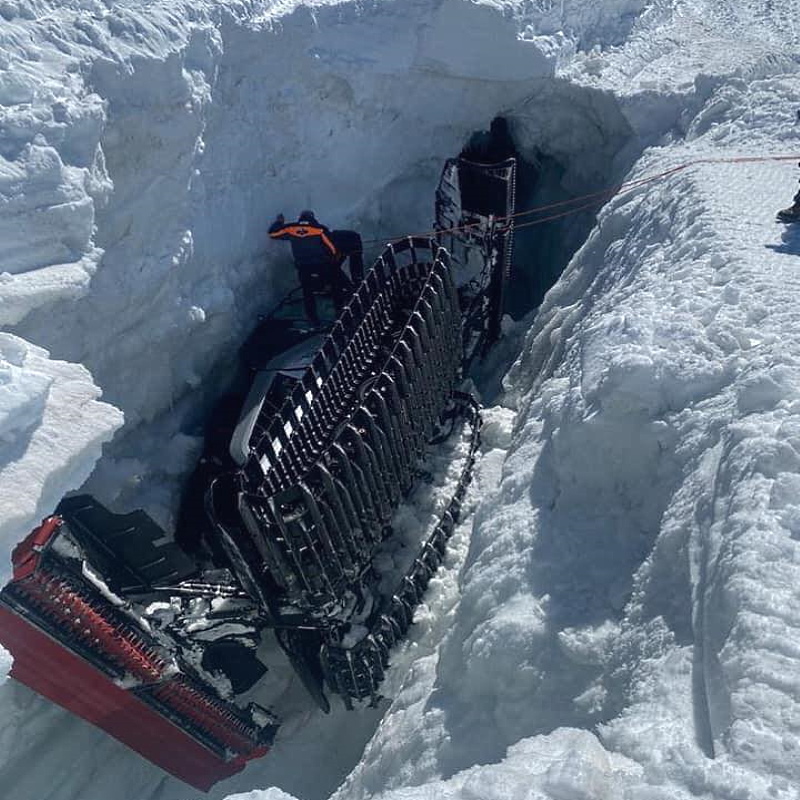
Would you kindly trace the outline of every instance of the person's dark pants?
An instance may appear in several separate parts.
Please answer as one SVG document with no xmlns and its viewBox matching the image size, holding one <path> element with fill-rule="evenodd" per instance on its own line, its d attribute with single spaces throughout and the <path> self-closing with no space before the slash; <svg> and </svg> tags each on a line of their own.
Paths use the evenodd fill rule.
<svg viewBox="0 0 800 800">
<path fill-rule="evenodd" d="M 349 257 L 349 269 L 351 278 L 354 283 L 360 283 L 364 276 L 363 257 L 363 246 L 361 237 L 357 232 L 349 230 L 333 230 L 331 233 L 331 238 L 340 255 L 339 267 L 343 264 L 345 259 Z"/>
<path fill-rule="evenodd" d="M 306 270 L 298 269 L 298 274 L 303 294 L 303 300 L 305 313 L 308 320 L 317 325 L 320 321 L 317 313 L 316 300 L 314 292 L 318 285 L 317 276 L 313 273 Z"/>
<path fill-rule="evenodd" d="M 330 286 L 332 299 L 337 312 L 342 310 L 349 295 L 352 291 L 353 285 L 338 265 L 331 263 L 311 268 L 298 267 L 298 275 L 303 293 L 304 310 L 309 321 L 318 325 L 320 321 L 317 311 L 315 292 Z"/>
<path fill-rule="evenodd" d="M 336 311 L 341 311 L 353 290 L 353 283 L 346 275 L 338 265 L 333 265 L 329 268 L 328 279 L 331 283 L 332 297 Z"/>
</svg>

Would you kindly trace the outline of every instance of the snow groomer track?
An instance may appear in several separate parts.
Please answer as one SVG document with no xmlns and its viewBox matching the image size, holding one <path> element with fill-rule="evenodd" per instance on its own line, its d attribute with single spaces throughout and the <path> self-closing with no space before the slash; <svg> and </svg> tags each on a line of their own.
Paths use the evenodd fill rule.
<svg viewBox="0 0 800 800">
<path fill-rule="evenodd" d="M 461 317 L 447 252 L 431 239 L 409 238 L 386 248 L 333 327 L 313 361 L 297 381 L 278 414 L 267 414 L 255 424 L 248 461 L 240 472 L 214 481 L 210 496 L 210 512 L 237 575 L 253 597 L 258 597 L 304 682 L 323 709 L 329 708 L 322 690 L 322 679 L 350 705 L 350 698 L 375 700 L 392 645 L 405 633 L 427 583 L 440 564 L 446 540 L 454 526 L 477 448 L 480 419 L 476 402 L 467 395 L 453 392 L 461 367 Z M 417 464 L 448 402 L 451 414 L 467 415 L 473 429 L 471 450 L 458 489 L 442 519 L 410 569 L 390 596 L 381 599 L 377 587 L 380 577 L 370 566 L 376 550 L 385 537 L 392 513 L 415 481 Z M 355 617 L 369 632 L 356 644 L 342 645 Z M 232 497 L 236 497 L 234 513 L 224 513 Z"/>
<path fill-rule="evenodd" d="M 210 423 L 206 451 L 184 497 L 201 514 L 187 517 L 190 534 L 182 549 L 143 512 L 114 515 L 89 496 L 70 497 L 15 549 L 13 578 L 0 594 L 0 640 L 14 655 L 13 677 L 96 725 L 181 779 L 203 790 L 267 752 L 280 723 L 261 692 L 272 678 L 257 654 L 264 632 L 271 629 L 317 706 L 329 711 L 328 693 L 340 695 L 347 709 L 357 700 L 376 704 L 392 647 L 404 636 L 457 522 L 479 444 L 481 420 L 477 401 L 457 388 L 475 355 L 484 352 L 497 334 L 512 237 L 514 163 L 479 165 L 458 160 L 447 163 L 437 195 L 437 238 L 408 237 L 387 245 L 332 326 L 321 335 L 303 320 L 284 316 L 286 301 L 264 319 L 242 350 L 250 387 L 234 428 Z M 381 547 L 392 536 L 391 517 L 418 480 L 421 458 L 455 429 L 468 437 L 458 480 L 437 524 L 397 563 L 379 568 Z M 439 243 L 446 236 L 455 258 Z"/>
</svg>

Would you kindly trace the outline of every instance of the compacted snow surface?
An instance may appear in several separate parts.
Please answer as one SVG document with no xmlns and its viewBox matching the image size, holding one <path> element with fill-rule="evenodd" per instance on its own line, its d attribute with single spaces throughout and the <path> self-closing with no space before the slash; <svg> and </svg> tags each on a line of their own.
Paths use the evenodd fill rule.
<svg viewBox="0 0 800 800">
<path fill-rule="evenodd" d="M 487 401 L 483 448 L 464 520 L 383 688 L 388 699 L 377 709 L 315 713 L 300 693 L 272 753 L 209 794 L 231 800 L 457 800 L 670 800 L 684 798 L 800 798 L 800 228 L 775 225 L 774 210 L 789 204 L 799 176 L 793 161 L 740 161 L 735 158 L 800 154 L 799 2 L 760 0 L 443 0 L 333 2 L 4 0 L 0 1 L 0 415 L 0 579 L 8 578 L 10 550 L 68 491 L 84 487 L 118 510 L 142 506 L 169 527 L 180 487 L 200 448 L 199 426 L 237 346 L 257 314 L 293 282 L 286 250 L 264 240 L 269 219 L 310 205 L 327 225 L 360 229 L 373 256 L 386 238 L 430 226 L 434 186 L 442 164 L 497 115 L 506 117 L 521 156 L 539 168 L 538 183 L 520 187 L 519 208 L 552 203 L 700 161 L 551 223 L 519 230 L 514 286 L 523 309 L 541 272 L 566 270 L 535 312 L 512 326 L 478 383 Z M 200 796 L 102 733 L 5 678 L 11 662 L 0 649 L 0 795 L 11 800 L 179 800 Z M 427 521 L 426 501 L 419 498 L 396 522 L 408 532 Z M 428 501 L 449 491 L 447 473 Z"/>
</svg>

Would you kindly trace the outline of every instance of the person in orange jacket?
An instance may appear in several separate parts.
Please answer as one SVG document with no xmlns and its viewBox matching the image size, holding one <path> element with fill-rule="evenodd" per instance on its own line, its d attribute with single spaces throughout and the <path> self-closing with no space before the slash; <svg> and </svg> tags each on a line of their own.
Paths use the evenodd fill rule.
<svg viewBox="0 0 800 800">
<path fill-rule="evenodd" d="M 269 236 L 274 240 L 289 240 L 303 293 L 306 316 L 313 324 L 319 324 L 314 291 L 319 279 L 331 286 L 332 298 L 338 312 L 344 305 L 348 292 L 352 291 L 354 281 L 359 283 L 363 276 L 362 244 L 360 235 L 354 231 L 332 231 L 317 221 L 313 211 L 304 209 L 296 222 L 286 223 L 283 214 L 279 214 L 269 229 Z M 344 273 L 341 268 L 344 261 L 348 256 L 352 282 Z"/>
</svg>

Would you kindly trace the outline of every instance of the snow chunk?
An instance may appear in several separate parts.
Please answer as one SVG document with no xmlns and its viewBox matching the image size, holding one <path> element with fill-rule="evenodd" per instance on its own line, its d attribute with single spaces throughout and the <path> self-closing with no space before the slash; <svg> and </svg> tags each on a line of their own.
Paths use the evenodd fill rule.
<svg viewBox="0 0 800 800">
<path fill-rule="evenodd" d="M 6 680 L 12 667 L 13 660 L 10 653 L 0 645 L 0 685 L 1 687 Z"/>
<path fill-rule="evenodd" d="M 634 762 L 607 752 L 594 735 L 585 731 L 563 728 L 547 736 L 524 739 L 512 746 L 500 763 L 474 767 L 450 778 L 378 794 L 375 800 L 471 800 L 476 797 L 485 800 L 526 800 L 533 798 L 544 800 L 615 800 L 622 795 L 625 785 L 640 772 Z M 252 800 L 267 800 L 259 797 Z"/>
<path fill-rule="evenodd" d="M 499 406 L 495 406 L 481 410 L 481 414 L 483 421 L 481 432 L 482 445 L 487 449 L 498 448 L 506 451 L 510 445 L 515 414 L 512 410 Z"/>
<path fill-rule="evenodd" d="M 100 391 L 85 368 L 74 364 L 50 360 L 48 352 L 13 335 L 0 333 L 0 544 L 3 554 L 0 569 L 0 582 L 5 583 L 10 571 L 8 554 L 15 544 L 52 511 L 65 493 L 80 486 L 90 473 L 101 452 L 101 446 L 122 423 L 122 413 L 112 406 L 98 401 Z"/>
</svg>

